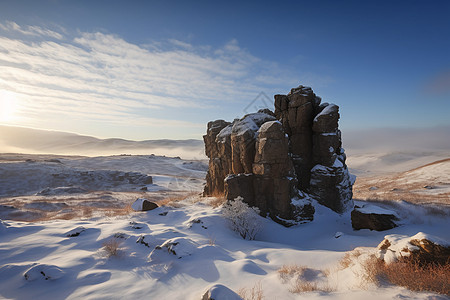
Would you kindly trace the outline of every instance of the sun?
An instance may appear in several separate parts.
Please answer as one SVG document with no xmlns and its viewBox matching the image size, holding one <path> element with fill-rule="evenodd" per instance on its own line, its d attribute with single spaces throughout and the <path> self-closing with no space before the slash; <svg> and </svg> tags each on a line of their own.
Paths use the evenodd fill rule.
<svg viewBox="0 0 450 300">
<path fill-rule="evenodd" d="M 0 90 L 0 122 L 10 122 L 14 121 L 17 117 L 18 108 L 19 106 L 18 101 L 19 101 L 15 94 L 11 92 L 3 90 Z"/>
</svg>

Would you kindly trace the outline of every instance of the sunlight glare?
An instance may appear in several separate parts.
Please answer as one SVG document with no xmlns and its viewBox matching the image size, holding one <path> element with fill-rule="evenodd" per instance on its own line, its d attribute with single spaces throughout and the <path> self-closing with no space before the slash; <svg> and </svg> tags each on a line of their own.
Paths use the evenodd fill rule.
<svg viewBox="0 0 450 300">
<path fill-rule="evenodd" d="M 18 104 L 18 99 L 14 93 L 7 91 L 4 90 L 0 90 L 0 122 L 9 122 L 14 121 L 17 117 L 17 113 L 19 105 Z"/>
</svg>

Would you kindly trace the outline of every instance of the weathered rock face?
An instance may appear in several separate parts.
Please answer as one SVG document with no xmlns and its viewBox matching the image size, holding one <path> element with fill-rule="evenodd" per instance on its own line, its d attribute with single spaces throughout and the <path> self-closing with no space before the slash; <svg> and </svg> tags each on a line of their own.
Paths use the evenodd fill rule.
<svg viewBox="0 0 450 300">
<path fill-rule="evenodd" d="M 272 218 L 286 224 L 286 220 L 294 220 L 300 222 L 313 219 L 314 208 L 308 199 L 312 197 L 324 205 L 340 213 L 353 206 L 352 199 L 352 182 L 345 163 L 346 158 L 341 145 L 341 134 L 338 128 L 339 110 L 337 105 L 325 103 L 320 104 L 321 99 L 314 94 L 311 88 L 300 86 L 291 90 L 288 95 L 275 95 L 275 114 L 267 109 L 248 115 L 231 123 L 220 120 L 208 123 L 208 132 L 204 137 L 206 153 L 210 159 L 204 195 L 225 194 L 228 200 L 232 200 L 241 195 L 249 205 L 258 207 L 263 215 L 269 214 Z"/>
<path fill-rule="evenodd" d="M 224 193 L 224 179 L 228 174 L 232 173 L 231 164 L 231 142 L 230 135 L 226 134 L 229 131 L 231 135 L 231 123 L 223 120 L 218 120 L 207 123 L 207 134 L 203 136 L 206 155 L 210 158 L 208 171 L 206 177 L 206 185 L 204 189 L 204 195 L 216 195 Z M 219 134 L 223 129 L 224 131 L 221 136 Z"/>
</svg>

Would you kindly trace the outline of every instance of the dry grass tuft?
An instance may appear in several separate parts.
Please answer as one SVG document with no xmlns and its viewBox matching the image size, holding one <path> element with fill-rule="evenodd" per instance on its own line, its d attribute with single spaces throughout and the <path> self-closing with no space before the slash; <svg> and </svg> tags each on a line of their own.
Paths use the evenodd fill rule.
<svg viewBox="0 0 450 300">
<path fill-rule="evenodd" d="M 291 265 L 284 265 L 277 271 L 279 276 L 282 280 L 283 282 L 287 282 L 293 278 L 293 277 L 297 277 L 302 276 L 307 268 L 308 267 L 293 264 Z"/>
<path fill-rule="evenodd" d="M 313 292 L 317 291 L 321 292 L 325 292 L 329 293 L 334 291 L 337 290 L 333 288 L 327 284 L 323 285 L 313 282 L 305 281 L 298 279 L 294 283 L 289 290 L 292 293 L 298 294 L 300 293 Z"/>
<path fill-rule="evenodd" d="M 339 262 L 339 266 L 341 270 L 345 269 L 354 264 L 354 262 L 362 253 L 360 250 L 356 249 L 355 250 L 348 252 L 346 252 Z"/>
<path fill-rule="evenodd" d="M 261 282 L 257 282 L 252 288 L 242 288 L 238 290 L 238 293 L 241 298 L 245 300 L 260 300 L 265 299 Z"/>
<path fill-rule="evenodd" d="M 215 197 L 211 200 L 209 201 L 208 205 L 213 206 L 211 207 L 216 208 L 223 205 L 227 202 L 227 200 L 223 195 L 221 196 Z"/>
<path fill-rule="evenodd" d="M 98 212 L 107 217 L 111 217 L 127 215 L 134 212 L 135 211 L 131 208 L 131 204 L 128 204 L 128 205 L 121 207 L 114 207 L 106 209 L 99 209 Z"/>
<path fill-rule="evenodd" d="M 417 260 L 404 259 L 404 260 L 389 264 L 386 264 L 381 260 L 372 255 L 369 259 L 364 262 L 363 267 L 366 273 L 364 279 L 379 285 L 386 281 L 392 284 L 402 286 L 414 291 L 429 291 L 439 293 L 439 294 L 450 295 L 450 264 L 448 263 L 443 265 L 433 264 L 420 264 Z"/>
<path fill-rule="evenodd" d="M 212 236 L 209 236 L 208 241 L 208 245 L 213 246 L 215 246 L 216 242 L 215 244 L 216 238 Z"/>
<path fill-rule="evenodd" d="M 120 252 L 120 248 L 121 242 L 118 238 L 113 238 L 109 240 L 104 242 L 103 245 L 103 250 L 105 251 L 105 255 L 106 257 L 119 256 Z"/>
<path fill-rule="evenodd" d="M 198 194 L 198 192 L 187 192 L 189 193 L 185 193 L 178 195 L 173 195 L 165 198 L 157 202 L 158 205 L 161 206 L 168 206 L 177 208 L 180 207 L 179 202 L 180 202 L 187 199 L 188 198 L 199 195 Z"/>
<path fill-rule="evenodd" d="M 301 293 L 317 291 L 324 292 L 331 292 L 336 290 L 336 288 L 332 288 L 329 283 L 328 278 L 326 282 L 321 281 L 317 282 L 313 281 L 324 275 L 327 277 L 330 273 L 329 269 L 325 271 L 311 269 L 305 266 L 301 266 L 293 264 L 291 265 L 284 265 L 278 270 L 278 274 L 283 283 L 287 283 L 290 282 L 289 292 L 294 293 Z"/>
</svg>

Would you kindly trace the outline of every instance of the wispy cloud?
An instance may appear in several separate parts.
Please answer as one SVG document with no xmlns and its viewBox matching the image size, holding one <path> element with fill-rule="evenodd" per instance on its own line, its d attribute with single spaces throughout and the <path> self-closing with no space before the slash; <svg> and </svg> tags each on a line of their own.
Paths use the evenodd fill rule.
<svg viewBox="0 0 450 300">
<path fill-rule="evenodd" d="M 201 114 L 218 107 L 224 103 L 254 98 L 259 92 L 283 83 L 289 87 L 297 82 L 289 71 L 284 70 L 275 63 L 261 60 L 240 46 L 237 40 L 232 40 L 217 49 L 207 45 L 193 45 L 189 43 L 172 39 L 143 45 L 133 44 L 116 35 L 97 32 L 78 32 L 74 35 L 68 34 L 64 29 L 59 32 L 36 26 L 21 26 L 13 22 L 0 23 L 0 88 L 20 95 L 23 118 L 29 120 L 48 113 L 93 118 L 103 122 L 123 124 L 128 122 L 152 124 L 176 124 L 180 126 L 200 126 L 197 120 L 173 120 L 172 116 L 167 114 L 167 110 L 181 111 L 187 109 L 197 109 Z M 12 39 L 11 33 L 17 33 Z M 2 31 L 10 34 L 1 35 Z"/>
<path fill-rule="evenodd" d="M 8 21 L 4 23 L 0 23 L 0 29 L 7 31 L 19 33 L 24 35 L 35 36 L 44 36 L 60 40 L 61 39 L 63 38 L 63 35 L 59 33 L 49 29 L 44 28 L 37 26 L 29 26 L 23 27 L 14 22 Z"/>
</svg>

